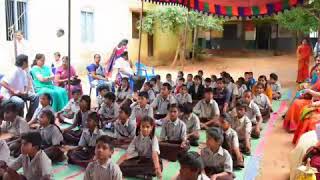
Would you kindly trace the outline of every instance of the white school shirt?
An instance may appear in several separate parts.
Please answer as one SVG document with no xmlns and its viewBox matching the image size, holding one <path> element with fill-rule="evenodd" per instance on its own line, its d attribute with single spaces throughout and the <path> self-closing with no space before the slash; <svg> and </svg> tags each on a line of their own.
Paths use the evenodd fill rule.
<svg viewBox="0 0 320 180">
<path fill-rule="evenodd" d="M 9 162 L 10 154 L 10 150 L 5 140 L 0 140 L 0 161 L 3 161 L 7 163 Z"/>
<path fill-rule="evenodd" d="M 133 70 L 130 65 L 129 61 L 124 59 L 125 58 L 120 57 L 122 58 L 118 58 L 115 62 L 114 69 L 120 69 L 119 72 L 122 78 L 124 77 L 128 77 L 134 74 Z"/>
<path fill-rule="evenodd" d="M 11 87 L 15 90 L 17 90 L 21 92 L 23 92 L 27 89 L 28 85 L 28 76 L 26 71 L 19 67 L 15 67 L 11 70 L 3 77 L 2 82 L 5 82 Z M 9 92 L 5 87 L 1 88 L 1 94 L 7 99 L 11 97 L 10 93 Z"/>
</svg>

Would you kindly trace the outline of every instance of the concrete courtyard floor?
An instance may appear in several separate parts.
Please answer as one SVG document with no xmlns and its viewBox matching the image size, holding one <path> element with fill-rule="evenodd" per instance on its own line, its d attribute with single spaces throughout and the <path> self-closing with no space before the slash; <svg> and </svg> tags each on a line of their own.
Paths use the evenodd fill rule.
<svg viewBox="0 0 320 180">
<path fill-rule="evenodd" d="M 187 64 L 183 69 L 185 73 L 191 73 L 196 74 L 200 68 L 204 71 L 206 76 L 213 74 L 219 75 L 220 71 L 227 71 L 236 79 L 241 76 L 243 76 L 244 71 L 253 71 L 256 79 L 257 79 L 259 75 L 268 75 L 273 72 L 277 73 L 284 88 L 288 88 L 295 92 L 295 83 L 297 71 L 297 61 L 295 55 L 271 56 L 252 56 L 241 58 L 214 57 L 207 59 L 207 60 L 191 64 Z M 276 121 L 275 126 L 271 135 L 267 137 L 262 159 L 260 163 L 260 171 L 257 180 L 267 180 L 271 179 L 276 180 L 285 180 L 289 179 L 289 162 L 288 158 L 289 152 L 295 147 L 291 144 L 292 136 L 294 135 L 286 133 L 282 128 L 282 119 Z M 156 72 L 162 75 L 162 79 L 166 73 L 172 73 L 174 78 L 176 77 L 177 71 L 182 69 L 179 67 L 169 68 L 167 67 L 157 67 Z"/>
</svg>

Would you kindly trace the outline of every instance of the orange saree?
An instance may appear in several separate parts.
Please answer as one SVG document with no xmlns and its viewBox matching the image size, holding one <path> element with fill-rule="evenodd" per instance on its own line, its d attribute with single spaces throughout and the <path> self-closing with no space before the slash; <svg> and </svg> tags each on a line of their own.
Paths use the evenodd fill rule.
<svg viewBox="0 0 320 180">
<path fill-rule="evenodd" d="M 285 118 L 283 122 L 283 128 L 289 132 L 294 132 L 297 128 L 298 124 L 300 120 L 301 111 L 303 108 L 311 103 L 311 99 L 295 99 L 288 110 L 286 114 Z"/>
<path fill-rule="evenodd" d="M 309 78 L 309 67 L 311 52 L 311 47 L 308 45 L 300 45 L 297 50 L 298 64 L 298 69 L 297 82 L 299 83 L 303 82 L 307 79 Z"/>
</svg>

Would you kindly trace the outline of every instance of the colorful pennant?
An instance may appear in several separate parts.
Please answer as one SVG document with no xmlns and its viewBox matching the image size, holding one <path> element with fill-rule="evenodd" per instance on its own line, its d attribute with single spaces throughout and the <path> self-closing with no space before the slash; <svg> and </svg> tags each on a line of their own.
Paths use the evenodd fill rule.
<svg viewBox="0 0 320 180">
<path fill-rule="evenodd" d="M 271 15 L 275 13 L 278 13 L 287 9 L 289 9 L 300 4 L 303 4 L 305 0 L 280 0 L 277 2 L 266 4 L 262 6 L 243 7 L 235 6 L 223 6 L 219 4 L 217 4 L 217 1 L 209 0 L 205 1 L 201 0 L 144 0 L 144 1 L 157 3 L 182 5 L 186 7 L 194 10 L 219 16 L 230 16 L 228 17 L 234 16 L 247 17 L 258 16 Z"/>
</svg>

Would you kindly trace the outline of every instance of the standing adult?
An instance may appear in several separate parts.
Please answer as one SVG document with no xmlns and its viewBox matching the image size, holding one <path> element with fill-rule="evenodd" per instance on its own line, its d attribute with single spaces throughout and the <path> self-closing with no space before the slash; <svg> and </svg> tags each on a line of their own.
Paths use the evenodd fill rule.
<svg viewBox="0 0 320 180">
<path fill-rule="evenodd" d="M 27 55 L 31 55 L 30 54 L 29 50 L 30 51 L 28 43 L 25 41 L 24 36 L 22 31 L 17 31 L 15 34 L 16 42 L 16 46 L 17 56 L 21 54 Z"/>
<path fill-rule="evenodd" d="M 309 69 L 310 57 L 312 53 L 311 47 L 307 39 L 303 39 L 301 44 L 298 48 L 296 54 L 297 52 L 298 62 L 298 70 L 297 83 L 301 83 L 305 81 L 305 80 L 309 78 Z"/>
<path fill-rule="evenodd" d="M 113 67 L 116 61 L 124 52 L 128 50 L 127 48 L 128 42 L 128 40 L 127 39 L 123 39 L 118 45 L 119 46 L 115 47 L 112 53 L 110 58 L 107 63 L 106 70 L 106 76 L 111 78 L 112 74 Z"/>
<path fill-rule="evenodd" d="M 24 102 L 26 101 L 30 101 L 30 106 L 25 119 L 29 120 L 31 119 L 39 103 L 39 99 L 38 95 L 34 93 L 33 88 L 31 81 L 31 78 L 27 70 L 28 68 L 28 56 L 22 54 L 17 56 L 15 64 L 16 67 L 12 70 L 6 74 L 2 80 L 1 84 L 3 88 L 1 88 L 1 93 L 4 97 L 4 100 L 8 100 L 16 104 L 21 111 L 23 111 L 19 114 L 23 116 Z"/>
</svg>

